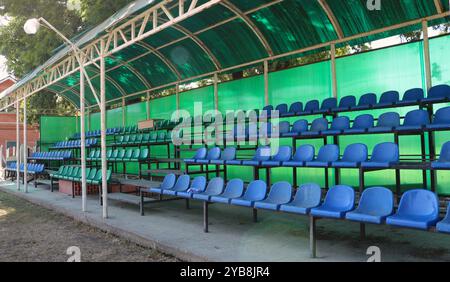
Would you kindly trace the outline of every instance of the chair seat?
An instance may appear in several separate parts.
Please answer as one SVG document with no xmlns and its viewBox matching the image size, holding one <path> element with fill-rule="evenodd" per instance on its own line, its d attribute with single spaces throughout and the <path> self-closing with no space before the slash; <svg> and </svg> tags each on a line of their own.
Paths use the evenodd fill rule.
<svg viewBox="0 0 450 282">
<path fill-rule="evenodd" d="M 242 161 L 240 160 L 231 160 L 224 162 L 228 165 L 241 165 L 242 163 Z"/>
<path fill-rule="evenodd" d="M 309 137 L 312 136 L 320 136 L 321 134 L 321 132 L 313 131 L 309 131 L 301 133 L 301 136 Z"/>
<path fill-rule="evenodd" d="M 204 165 L 209 164 L 210 161 L 208 160 L 198 160 L 197 159 L 196 164 L 206 164 Z"/>
<path fill-rule="evenodd" d="M 177 195 L 177 191 L 171 190 L 162 190 L 161 193 L 163 195 L 171 196 L 175 196 Z"/>
<path fill-rule="evenodd" d="M 254 207 L 258 209 L 262 209 L 269 210 L 278 211 L 280 206 L 282 205 L 275 203 L 269 200 L 265 200 L 265 201 L 256 202 L 254 206 Z"/>
<path fill-rule="evenodd" d="M 286 167 L 303 167 L 305 166 L 305 162 L 289 161 L 285 162 L 283 162 L 283 166 Z"/>
<path fill-rule="evenodd" d="M 306 215 L 310 213 L 311 209 L 312 208 L 307 208 L 301 207 L 296 205 L 296 203 L 291 203 L 289 204 L 281 205 L 279 210 L 284 212 L 297 214 Z"/>
<path fill-rule="evenodd" d="M 343 133 L 346 134 L 361 134 L 366 133 L 369 131 L 366 129 L 346 129 L 348 130 L 344 130 Z"/>
<path fill-rule="evenodd" d="M 343 133 L 343 130 L 328 130 L 321 132 L 323 135 L 338 135 Z"/>
<path fill-rule="evenodd" d="M 361 162 L 361 167 L 366 168 L 389 168 L 391 165 L 391 163 L 385 162 L 363 162 L 362 164 Z"/>
<path fill-rule="evenodd" d="M 339 161 L 331 163 L 331 166 L 337 168 L 358 168 L 360 164 L 361 163 L 355 162 Z"/>
<path fill-rule="evenodd" d="M 242 164 L 248 166 L 258 166 L 262 163 L 260 161 L 246 160 L 248 161 L 243 161 Z"/>
<path fill-rule="evenodd" d="M 230 204 L 231 200 L 232 199 L 224 197 L 218 196 L 212 196 L 210 199 L 210 201 L 215 203 Z"/>
<path fill-rule="evenodd" d="M 361 105 L 359 106 L 355 106 L 351 107 L 351 110 L 354 111 L 366 110 L 372 108 L 371 106 L 367 105 Z"/>
<path fill-rule="evenodd" d="M 368 132 L 371 133 L 386 133 L 384 132 L 388 133 L 393 131 L 395 129 L 391 127 L 376 127 L 368 129 Z"/>
<path fill-rule="evenodd" d="M 427 125 L 426 128 L 430 130 L 445 130 L 450 129 L 450 124 L 429 124 L 431 125 Z"/>
<path fill-rule="evenodd" d="M 447 98 L 443 98 L 439 97 L 437 98 L 425 98 L 421 100 L 421 102 L 428 103 L 432 103 L 445 102 L 449 100 Z"/>
<path fill-rule="evenodd" d="M 330 166 L 330 163 L 328 162 L 314 161 L 310 161 L 312 162 L 306 162 L 305 166 L 308 167 L 313 167 L 326 168 Z"/>
<path fill-rule="evenodd" d="M 438 223 L 436 227 L 438 232 L 446 233 L 450 233 L 450 217 L 449 217 Z"/>
<path fill-rule="evenodd" d="M 162 194 L 164 190 L 165 189 L 157 188 L 150 188 L 149 191 L 151 193 Z"/>
<path fill-rule="evenodd" d="M 349 220 L 359 222 L 377 224 L 382 224 L 386 219 L 387 218 L 382 216 L 372 215 L 368 214 L 359 212 L 357 211 L 353 211 L 355 212 L 350 212 L 346 214 L 346 219 Z"/>
<path fill-rule="evenodd" d="M 319 109 L 321 110 L 316 110 L 312 111 L 312 114 L 324 114 L 329 112 L 331 110 L 327 109 Z"/>
<path fill-rule="evenodd" d="M 176 196 L 184 198 L 191 199 L 193 197 L 193 193 L 189 192 L 176 192 Z"/>
<path fill-rule="evenodd" d="M 395 128 L 396 131 L 419 131 L 423 129 L 423 127 L 421 126 L 400 126 Z"/>
<path fill-rule="evenodd" d="M 346 212 L 344 211 L 333 209 L 321 207 L 319 207 L 311 210 L 310 214 L 317 217 L 332 218 L 344 218 Z"/>
<path fill-rule="evenodd" d="M 432 168 L 435 169 L 450 169 L 450 162 L 433 162 L 431 165 Z"/>
<path fill-rule="evenodd" d="M 184 162 L 189 164 L 194 163 L 197 161 L 194 159 L 184 159 Z"/>
<path fill-rule="evenodd" d="M 270 167 L 277 167 L 281 166 L 282 162 L 278 161 L 263 161 L 261 164 L 261 166 Z"/>
<path fill-rule="evenodd" d="M 436 224 L 437 220 L 433 219 L 429 217 L 419 216 L 409 216 L 396 215 L 389 217 L 386 219 L 386 223 L 389 225 L 399 226 L 404 227 L 408 227 L 417 229 L 428 230 L 428 229 Z"/>
<path fill-rule="evenodd" d="M 384 103 L 378 103 L 372 107 L 376 108 L 381 108 L 390 107 L 396 105 L 396 103 L 392 102 L 388 102 Z"/>
<path fill-rule="evenodd" d="M 225 161 L 223 160 L 212 160 L 211 159 L 210 164 L 217 165 L 224 165 L 225 163 Z"/>
<path fill-rule="evenodd" d="M 253 207 L 254 203 L 254 202 L 242 199 L 233 199 L 232 201 L 231 199 L 231 204 L 234 205 L 248 207 Z"/>
<path fill-rule="evenodd" d="M 301 136 L 301 133 L 297 132 L 287 132 L 289 133 L 285 133 L 280 136 L 284 137 L 296 137 Z"/>
<path fill-rule="evenodd" d="M 280 117 L 284 118 L 288 117 L 292 117 L 296 116 L 296 113 L 292 112 L 288 112 L 286 113 L 280 114 Z"/>
<path fill-rule="evenodd" d="M 421 101 L 417 100 L 416 101 L 410 100 L 406 100 L 408 101 L 397 101 L 396 104 L 398 106 L 405 106 L 418 104 Z"/>
</svg>

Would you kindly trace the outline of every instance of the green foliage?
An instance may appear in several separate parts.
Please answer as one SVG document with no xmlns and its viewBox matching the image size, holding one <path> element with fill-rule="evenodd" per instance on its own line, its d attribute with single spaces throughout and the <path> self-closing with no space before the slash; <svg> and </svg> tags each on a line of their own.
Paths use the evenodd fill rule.
<svg viewBox="0 0 450 282">
<path fill-rule="evenodd" d="M 87 26 L 94 26 L 102 22 L 112 15 L 114 12 L 118 11 L 134 0 L 80 0 L 81 4 L 81 14 L 83 19 Z"/>
</svg>

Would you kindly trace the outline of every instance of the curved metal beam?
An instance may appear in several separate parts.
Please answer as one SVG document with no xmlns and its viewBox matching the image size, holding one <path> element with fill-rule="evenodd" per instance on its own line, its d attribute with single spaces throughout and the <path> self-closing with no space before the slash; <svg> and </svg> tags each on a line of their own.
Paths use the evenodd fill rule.
<svg viewBox="0 0 450 282">
<path fill-rule="evenodd" d="M 317 0 L 322 9 L 323 9 L 334 28 L 336 33 L 337 34 L 339 39 L 340 39 L 344 38 L 344 34 L 340 25 L 338 21 L 333 12 L 326 1 L 327 0 Z"/>
<path fill-rule="evenodd" d="M 438 13 L 442 13 L 444 12 L 444 8 L 441 1 L 439 0 L 434 0 L 434 2 L 436 9 Z"/>
<path fill-rule="evenodd" d="M 221 5 L 225 7 L 235 14 L 246 23 L 249 28 L 253 31 L 260 41 L 261 43 L 264 47 L 269 55 L 273 57 L 274 53 L 270 45 L 265 37 L 251 19 L 243 12 L 237 7 L 233 4 L 227 0 L 222 1 L 224 2 L 220 2 L 220 6 Z"/>
<path fill-rule="evenodd" d="M 142 41 L 138 43 L 138 44 L 145 48 L 149 51 L 157 56 L 160 60 L 164 62 L 171 71 L 177 76 L 178 80 L 181 80 L 182 77 L 179 71 L 177 70 L 175 65 L 167 58 L 160 52 L 155 48 L 151 46 L 143 41 Z"/>
</svg>

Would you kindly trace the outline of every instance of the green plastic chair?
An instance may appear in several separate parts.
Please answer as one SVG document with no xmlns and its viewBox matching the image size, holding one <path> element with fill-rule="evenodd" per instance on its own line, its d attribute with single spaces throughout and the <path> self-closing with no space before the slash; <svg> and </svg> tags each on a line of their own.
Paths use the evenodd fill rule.
<svg viewBox="0 0 450 282">
<path fill-rule="evenodd" d="M 131 149 L 127 149 L 123 158 L 122 157 L 122 161 L 127 161 L 131 160 L 131 159 L 133 155 L 133 150 Z"/>
<path fill-rule="evenodd" d="M 111 158 L 113 151 L 114 150 L 110 149 L 107 151 L 107 158 L 106 156 L 107 160 L 110 158 Z"/>
<path fill-rule="evenodd" d="M 86 182 L 90 184 L 98 185 L 101 180 L 102 176 L 102 170 L 100 169 L 101 170 L 97 170 L 95 176 L 91 179 L 90 179 Z"/>
<path fill-rule="evenodd" d="M 66 173 L 60 176 L 59 179 L 65 179 L 71 175 L 72 175 L 74 168 L 73 166 L 70 166 L 66 172 Z"/>
<path fill-rule="evenodd" d="M 66 168 L 66 166 L 61 166 L 58 171 L 52 174 L 50 174 L 51 179 L 52 178 L 56 178 L 60 176 L 64 171 Z"/>
<path fill-rule="evenodd" d="M 70 174 L 67 175 L 62 178 L 65 180 L 70 180 L 75 177 L 77 176 L 75 175 L 77 175 L 80 168 L 78 167 L 73 167 L 73 168 Z"/>
<path fill-rule="evenodd" d="M 165 133 L 167 132 L 161 132 L 158 134 L 157 141 L 158 142 L 165 142 L 167 134 Z"/>
<path fill-rule="evenodd" d="M 87 174 L 87 182 L 88 184 L 90 180 L 91 182 L 95 177 L 97 173 L 98 169 L 97 171 L 97 168 L 93 168 L 91 169 L 89 174 Z"/>
<path fill-rule="evenodd" d="M 92 161 L 95 155 L 95 150 L 91 150 L 87 158 L 86 159 L 90 161 L 91 159 Z"/>
<path fill-rule="evenodd" d="M 143 149 L 142 149 L 138 158 L 139 159 L 135 161 L 142 161 L 147 159 L 149 155 L 149 149 L 147 148 Z"/>
<path fill-rule="evenodd" d="M 77 182 L 80 178 L 81 180 L 82 174 L 82 170 L 83 169 L 79 168 L 78 167 L 77 172 L 75 175 L 68 177 L 68 180 L 75 182 Z"/>
<path fill-rule="evenodd" d="M 127 144 L 130 140 L 130 135 L 125 135 L 127 136 L 124 136 L 123 140 L 120 144 L 120 145 Z"/>
<path fill-rule="evenodd" d="M 143 139 L 143 134 L 139 134 L 139 136 L 138 134 L 136 140 L 134 144 L 141 144 Z"/>
<path fill-rule="evenodd" d="M 129 158 L 124 158 L 124 161 L 133 162 L 138 161 L 141 151 L 140 149 L 134 149 L 132 152 L 132 156 Z"/>
<path fill-rule="evenodd" d="M 141 144 L 148 144 L 150 140 L 150 134 L 144 134 L 142 139 Z"/>
<path fill-rule="evenodd" d="M 121 145 L 123 143 L 124 137 L 125 136 L 120 136 L 117 141 L 113 144 L 116 145 Z"/>
<path fill-rule="evenodd" d="M 110 158 L 108 158 L 108 161 L 116 161 L 114 160 L 118 157 L 119 151 L 118 149 L 115 149 L 112 154 Z"/>
<path fill-rule="evenodd" d="M 118 161 L 123 161 L 121 160 L 125 157 L 126 151 L 123 149 L 119 149 L 119 151 L 117 157 L 113 160 L 117 162 Z"/>
<path fill-rule="evenodd" d="M 75 179 L 74 182 L 82 182 L 82 176 L 81 174 L 82 170 L 80 170 L 79 178 Z M 91 168 L 86 168 L 86 179 L 88 179 L 88 177 L 91 171 Z"/>
<path fill-rule="evenodd" d="M 131 135 L 128 142 L 126 143 L 132 145 L 133 143 L 134 145 L 137 139 L 137 135 Z"/>
</svg>

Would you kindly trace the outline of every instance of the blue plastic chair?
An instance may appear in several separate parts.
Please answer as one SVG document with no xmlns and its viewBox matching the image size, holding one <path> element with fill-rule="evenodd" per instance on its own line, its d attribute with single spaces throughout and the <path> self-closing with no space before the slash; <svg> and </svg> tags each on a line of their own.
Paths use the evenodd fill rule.
<svg viewBox="0 0 450 282">
<path fill-rule="evenodd" d="M 328 192 L 325 199 L 323 204 L 321 206 L 311 209 L 310 215 L 317 217 L 332 218 L 336 218 L 340 219 L 344 218 L 346 213 L 351 211 L 354 209 L 355 195 L 354 189 L 348 186 L 343 185 L 339 185 L 331 188 Z"/>
<path fill-rule="evenodd" d="M 153 187 L 151 187 L 147 189 L 142 189 L 141 191 L 145 192 L 158 193 L 162 193 L 162 190 L 169 190 L 173 188 L 175 184 L 176 180 L 176 178 L 175 174 L 170 174 L 166 175 L 163 181 L 159 187 L 151 188 Z"/>
<path fill-rule="evenodd" d="M 445 84 L 441 84 L 443 85 L 438 85 L 433 87 L 429 90 L 428 95 L 423 101 L 428 102 L 435 102 L 446 101 L 450 99 L 450 86 Z"/>
<path fill-rule="evenodd" d="M 438 161 L 432 162 L 431 167 L 434 169 L 450 169 L 450 142 L 446 142 L 442 147 L 440 154 L 440 157 Z"/>
<path fill-rule="evenodd" d="M 199 159 L 195 162 L 198 164 L 208 164 L 213 160 L 219 160 L 221 156 L 221 149 L 218 147 L 216 147 L 209 150 L 207 155 L 205 159 Z"/>
<path fill-rule="evenodd" d="M 242 206 L 249 207 L 253 207 L 255 203 L 256 202 L 264 200 L 266 198 L 267 190 L 267 186 L 265 182 L 261 180 L 257 180 L 250 183 L 245 193 L 242 197 L 236 199 L 232 199 L 231 202 L 232 205 Z"/>
<path fill-rule="evenodd" d="M 341 111 L 348 111 L 352 108 L 356 106 L 356 97 L 352 95 L 348 96 L 346 96 L 341 99 L 338 107 L 335 109 L 333 110 L 338 112 Z"/>
<path fill-rule="evenodd" d="M 426 128 L 426 126 L 430 124 L 430 121 L 428 113 L 426 110 L 415 110 L 408 113 L 407 114 L 404 120 L 403 125 L 396 127 L 396 130 L 401 132 L 402 131 L 418 130 L 422 130 Z"/>
<path fill-rule="evenodd" d="M 331 111 L 333 109 L 337 107 L 337 99 L 335 98 L 326 98 L 322 103 L 320 110 L 314 111 L 314 113 L 319 114 L 327 113 Z"/>
<path fill-rule="evenodd" d="M 372 187 L 374 188 L 369 188 L 364 191 L 359 202 L 359 205 L 357 209 L 353 211 L 346 214 L 346 219 L 363 223 L 381 224 L 384 223 L 387 217 L 392 215 L 394 210 L 394 196 L 391 190 L 381 187 Z"/>
<path fill-rule="evenodd" d="M 337 135 L 341 134 L 346 130 L 350 128 L 350 120 L 348 117 L 342 116 L 344 117 L 338 117 L 334 119 L 331 125 L 330 129 L 323 131 L 322 134 L 329 135 Z"/>
<path fill-rule="evenodd" d="M 327 167 L 331 166 L 331 164 L 339 159 L 340 152 L 339 150 L 339 146 L 333 144 L 329 144 L 324 146 L 320 149 L 317 157 L 315 160 L 306 162 L 305 166 L 308 167 Z"/>
<path fill-rule="evenodd" d="M 191 191 L 191 189 L 196 191 L 195 193 L 200 193 L 204 192 L 206 188 L 207 182 L 206 178 L 203 176 L 199 176 L 194 179 L 189 188 L 185 191 L 178 191 L 174 194 L 178 197 L 189 199 L 192 198 L 192 197 L 194 193 L 195 192 Z"/>
<path fill-rule="evenodd" d="M 394 129 L 400 126 L 400 116 L 398 113 L 392 112 L 388 112 L 390 113 L 385 113 L 380 116 L 378 120 L 377 126 L 368 129 L 369 134 L 370 133 L 386 133 L 393 132 Z"/>
<path fill-rule="evenodd" d="M 314 120 L 309 130 L 310 131 L 303 132 L 302 131 L 301 136 L 311 136 L 320 135 L 322 131 L 324 131 L 328 130 L 328 120 L 325 118 L 321 118 Z"/>
<path fill-rule="evenodd" d="M 216 165 L 222 165 L 229 161 L 235 160 L 236 158 L 237 151 L 235 147 L 229 147 L 225 148 L 221 155 L 221 158 L 218 160 L 211 160 L 210 163 Z"/>
<path fill-rule="evenodd" d="M 214 178 L 209 182 L 205 191 L 200 193 L 194 193 L 193 195 L 193 199 L 197 200 L 206 201 L 210 201 L 211 197 L 221 195 L 224 191 L 224 181 L 222 178 L 218 177 Z"/>
<path fill-rule="evenodd" d="M 204 160 L 206 157 L 208 152 L 206 148 L 200 148 L 196 153 L 194 157 L 191 159 L 185 159 L 184 162 L 189 164 L 196 163 L 198 159 L 199 160 Z"/>
<path fill-rule="evenodd" d="M 211 202 L 227 204 L 230 204 L 232 199 L 236 199 L 242 197 L 244 193 L 244 182 L 240 179 L 234 179 L 230 181 L 229 181 L 227 185 L 226 184 L 225 192 L 222 194 L 218 196 L 212 196 L 210 199 Z"/>
<path fill-rule="evenodd" d="M 321 187 L 317 184 L 304 184 L 297 189 L 296 195 L 294 199 L 291 203 L 281 205 L 279 210 L 285 212 L 297 214 L 305 215 L 309 214 L 311 209 L 319 206 L 321 202 L 321 198 L 322 194 Z"/>
<path fill-rule="evenodd" d="M 180 176 L 173 187 L 169 189 L 161 189 L 161 191 L 159 192 L 156 189 L 151 191 L 155 193 L 160 193 L 160 194 L 167 195 L 175 196 L 177 192 L 187 191 L 189 189 L 190 183 L 190 176 L 188 175 L 184 175 Z"/>
<path fill-rule="evenodd" d="M 272 155 L 270 147 L 259 147 L 256 152 L 252 160 L 246 160 L 242 162 L 243 165 L 248 166 L 260 166 L 263 161 L 269 161 Z"/>
<path fill-rule="evenodd" d="M 423 89 L 419 88 L 414 88 L 406 91 L 403 97 L 402 101 L 397 102 L 397 105 L 405 106 L 406 105 L 411 105 L 419 102 L 424 99 L 424 93 Z"/>
<path fill-rule="evenodd" d="M 320 104 L 318 100 L 314 100 L 307 102 L 303 111 L 302 114 L 311 114 L 317 111 L 319 111 L 320 107 Z"/>
<path fill-rule="evenodd" d="M 374 127 L 374 119 L 372 115 L 368 114 L 358 116 L 354 121 L 351 129 L 344 130 L 345 135 L 346 134 L 360 134 L 367 133 L 369 129 Z"/>
<path fill-rule="evenodd" d="M 378 108 L 393 106 L 401 99 L 399 98 L 400 96 L 398 91 L 388 91 L 384 93 L 381 96 L 379 103 L 374 106 Z"/>
<path fill-rule="evenodd" d="M 377 104 L 377 98 L 376 94 L 373 93 L 370 93 L 362 95 L 359 101 L 358 106 L 352 107 L 351 110 L 363 110 L 372 108 L 373 106 Z"/>
<path fill-rule="evenodd" d="M 308 131 L 308 121 L 303 119 L 301 120 L 299 120 L 294 123 L 290 132 L 282 134 L 282 137 L 294 137 L 299 136 L 304 132 Z"/>
<path fill-rule="evenodd" d="M 299 147 L 298 147 L 292 159 L 281 164 L 285 167 L 304 167 L 307 161 L 308 162 L 314 160 L 315 154 L 315 150 L 314 146 L 310 145 L 303 145 Z"/>
<path fill-rule="evenodd" d="M 286 104 L 281 104 L 277 106 L 275 110 L 277 111 L 279 116 L 281 117 L 288 113 L 288 105 Z"/>
<path fill-rule="evenodd" d="M 446 216 L 443 220 L 438 223 L 437 224 L 436 228 L 438 232 L 445 233 L 450 233 L 450 205 L 449 203 L 448 210 Z"/>
<path fill-rule="evenodd" d="M 290 160 L 292 156 L 292 148 L 289 146 L 279 146 L 278 151 L 271 159 L 267 161 L 263 161 L 261 164 L 262 166 L 271 167 L 278 167 L 282 165 L 282 163 Z"/>
<path fill-rule="evenodd" d="M 450 107 L 444 107 L 446 108 L 442 108 L 437 111 L 436 112 L 434 118 L 433 123 L 426 126 L 428 128 L 426 129 L 437 130 L 446 130 L 450 129 Z"/>
<path fill-rule="evenodd" d="M 262 209 L 278 211 L 281 205 L 291 202 L 292 196 L 292 185 L 287 182 L 279 182 L 274 184 L 271 189 L 267 198 L 267 199 L 255 203 L 254 208 L 258 209 Z"/>
<path fill-rule="evenodd" d="M 369 161 L 360 163 L 363 168 L 388 168 L 392 165 L 398 163 L 399 159 L 399 148 L 397 144 L 389 142 L 385 142 L 387 143 L 382 143 L 375 146 L 371 159 Z"/>
<path fill-rule="evenodd" d="M 291 117 L 296 115 L 302 112 L 303 112 L 303 103 L 299 102 L 295 102 L 289 107 L 289 111 L 287 113 L 279 115 L 282 117 Z"/>
<path fill-rule="evenodd" d="M 337 168 L 355 168 L 359 167 L 361 163 L 367 161 L 368 155 L 368 149 L 366 145 L 359 143 L 355 143 L 357 144 L 352 144 L 346 147 L 343 157 L 339 160 L 332 163 L 331 166 Z"/>
<path fill-rule="evenodd" d="M 390 225 L 413 228 L 427 230 L 431 227 L 436 225 L 439 220 L 439 201 L 436 195 L 430 191 L 422 189 L 407 191 L 402 197 L 396 214 L 387 218 L 386 223 Z"/>
<path fill-rule="evenodd" d="M 273 136 L 273 133 L 271 137 L 275 137 L 284 136 L 290 132 L 290 125 L 289 121 L 282 121 L 281 123 L 280 121 L 277 127 L 279 136 Z"/>
</svg>

